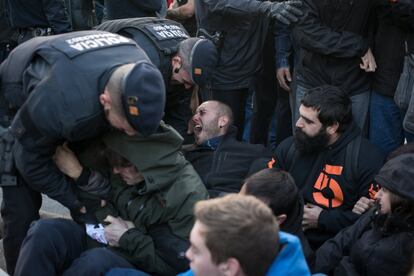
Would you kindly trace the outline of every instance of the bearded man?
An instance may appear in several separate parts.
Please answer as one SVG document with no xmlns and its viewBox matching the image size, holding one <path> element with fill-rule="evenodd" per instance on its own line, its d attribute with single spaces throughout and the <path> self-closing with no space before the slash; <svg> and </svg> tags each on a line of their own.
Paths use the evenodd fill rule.
<svg viewBox="0 0 414 276">
<path fill-rule="evenodd" d="M 302 98 L 299 110 L 300 116 L 296 124 L 296 130 L 294 136 L 288 138 L 280 144 L 276 150 L 276 166 L 290 173 L 301 191 L 305 202 L 302 226 L 313 250 L 318 248 L 323 242 L 332 237 L 342 229 L 354 223 L 359 216 L 352 212 L 353 206 L 361 196 L 368 196 L 374 177 L 381 167 L 384 161 L 384 157 L 380 151 L 366 139 L 362 138 L 360 128 L 353 122 L 352 115 L 351 100 L 344 91 L 336 87 L 326 85 L 312 89 Z"/>
<path fill-rule="evenodd" d="M 239 192 L 245 178 L 251 174 L 266 167 L 266 165 L 272 158 L 272 153 L 262 145 L 256 145 L 240 142 L 236 140 L 237 129 L 233 125 L 233 117 L 232 110 L 226 105 L 217 101 L 206 101 L 198 107 L 192 119 L 195 143 L 183 149 L 186 159 L 191 163 L 202 179 L 211 197 L 216 197 L 228 193 Z"/>
</svg>

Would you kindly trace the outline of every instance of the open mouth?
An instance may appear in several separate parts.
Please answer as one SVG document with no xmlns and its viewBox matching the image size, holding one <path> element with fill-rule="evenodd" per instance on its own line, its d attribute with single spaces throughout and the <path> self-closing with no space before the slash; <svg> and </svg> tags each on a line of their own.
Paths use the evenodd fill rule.
<svg viewBox="0 0 414 276">
<path fill-rule="evenodd" d="M 197 134 L 198 134 L 202 131 L 203 127 L 199 124 L 198 124 L 194 126 L 194 133 Z"/>
</svg>

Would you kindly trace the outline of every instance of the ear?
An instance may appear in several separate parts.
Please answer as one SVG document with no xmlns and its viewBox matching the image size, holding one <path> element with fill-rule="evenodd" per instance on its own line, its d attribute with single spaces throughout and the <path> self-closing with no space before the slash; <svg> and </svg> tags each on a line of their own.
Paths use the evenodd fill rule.
<svg viewBox="0 0 414 276">
<path fill-rule="evenodd" d="M 172 61 L 171 59 L 173 69 L 177 69 L 181 68 L 182 64 L 182 60 L 180 56 L 176 55 L 172 58 Z"/>
<path fill-rule="evenodd" d="M 229 122 L 229 118 L 226 116 L 220 116 L 218 120 L 218 124 L 219 128 L 223 128 L 227 126 Z"/>
<path fill-rule="evenodd" d="M 336 133 L 339 127 L 339 123 L 337 122 L 333 123 L 330 127 L 329 125 L 326 129 L 328 133 L 328 134 L 332 135 Z"/>
<path fill-rule="evenodd" d="M 242 269 L 240 264 L 238 260 L 234 258 L 229 258 L 228 260 L 219 264 L 218 267 L 222 275 L 229 276 L 243 275 L 242 274 Z"/>
<path fill-rule="evenodd" d="M 287 215 L 285 214 L 280 214 L 282 215 L 278 215 L 276 218 L 278 222 L 279 226 L 283 224 L 287 218 Z"/>
<path fill-rule="evenodd" d="M 105 108 L 106 108 L 110 107 L 111 101 L 111 99 L 107 90 L 105 88 L 104 93 L 100 94 L 99 98 L 101 105 Z"/>
</svg>

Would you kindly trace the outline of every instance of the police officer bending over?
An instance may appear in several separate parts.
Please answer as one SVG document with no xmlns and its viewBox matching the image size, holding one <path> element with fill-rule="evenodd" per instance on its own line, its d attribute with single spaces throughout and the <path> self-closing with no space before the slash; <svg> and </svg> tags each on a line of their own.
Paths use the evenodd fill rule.
<svg viewBox="0 0 414 276">
<path fill-rule="evenodd" d="M 120 34 L 128 37 L 132 39 L 144 50 L 151 60 L 160 70 L 163 76 L 167 89 L 167 100 L 165 112 L 164 121 L 172 126 L 184 137 L 186 137 L 187 131 L 187 125 L 192 116 L 192 112 L 190 108 L 191 92 L 196 84 L 201 88 L 207 87 L 209 83 L 210 77 L 213 72 L 218 60 L 218 55 L 216 47 L 210 40 L 199 38 L 191 38 L 183 26 L 179 23 L 168 19 L 160 18 L 147 17 L 145 18 L 132 18 L 107 21 L 96 28 L 102 30 Z"/>
<path fill-rule="evenodd" d="M 57 146 L 65 141 L 76 142 L 95 137 L 112 128 L 118 129 L 131 136 L 138 132 L 145 136 L 155 132 L 159 125 L 165 105 L 165 88 L 161 74 L 149 60 L 144 52 L 131 40 L 116 34 L 99 31 L 83 31 L 47 37 L 35 38 L 17 47 L 0 66 L 1 85 L 0 100 L 8 103 L 8 110 L 1 110 L 2 126 L 7 126 L 7 120 L 18 109 L 9 131 L 15 139 L 13 149 L 14 161 L 19 174 L 16 183 L 12 181 L 1 182 L 12 186 L 3 186 L 3 203 L 1 211 L 4 223 L 4 246 L 8 272 L 12 275 L 21 243 L 31 222 L 39 218 L 38 211 L 41 205 L 41 193 L 45 194 L 69 208 L 75 220 L 84 220 L 88 210 L 84 206 L 77 198 L 70 183 L 51 160 Z"/>
</svg>

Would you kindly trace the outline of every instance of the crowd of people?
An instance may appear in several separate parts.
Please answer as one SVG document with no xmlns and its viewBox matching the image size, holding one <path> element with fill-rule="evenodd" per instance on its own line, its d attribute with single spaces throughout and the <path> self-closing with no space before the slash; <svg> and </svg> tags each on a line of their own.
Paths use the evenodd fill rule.
<svg viewBox="0 0 414 276">
<path fill-rule="evenodd" d="M 366 0 L 297 0 L 275 1 L 247 0 L 63 0 L 0 0 L 0 184 L 4 194 L 1 208 L 3 243 L 7 272 L 11 275 L 178 275 L 182 276 L 341 275 L 414 275 L 414 79 L 414 0 Z M 39 218 L 43 194 L 59 202 L 70 210 L 71 218 Z"/>
</svg>

